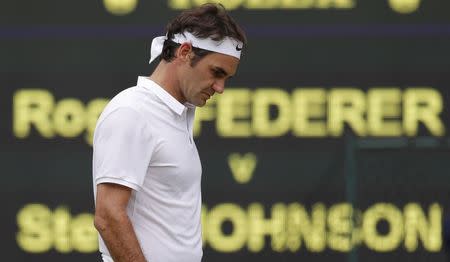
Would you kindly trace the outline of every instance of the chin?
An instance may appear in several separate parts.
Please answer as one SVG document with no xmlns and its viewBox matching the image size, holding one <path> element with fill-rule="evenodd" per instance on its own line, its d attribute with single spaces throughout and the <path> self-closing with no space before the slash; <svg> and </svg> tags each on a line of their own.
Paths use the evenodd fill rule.
<svg viewBox="0 0 450 262">
<path fill-rule="evenodd" d="M 205 105 L 206 103 L 207 102 L 201 99 L 196 99 L 198 100 L 188 100 L 187 102 L 197 107 L 201 107 Z"/>
<path fill-rule="evenodd" d="M 198 103 L 193 104 L 198 107 L 203 107 L 206 103 L 206 101 L 201 101 Z"/>
</svg>

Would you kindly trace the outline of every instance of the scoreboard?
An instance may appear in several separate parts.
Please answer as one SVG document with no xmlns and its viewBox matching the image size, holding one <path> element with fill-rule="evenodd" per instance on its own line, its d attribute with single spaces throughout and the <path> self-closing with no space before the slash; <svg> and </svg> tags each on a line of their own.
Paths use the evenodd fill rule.
<svg viewBox="0 0 450 262">
<path fill-rule="evenodd" d="M 450 238 L 450 134 L 450 2 L 443 0 L 389 0 L 377 1 L 355 0 L 220 0 L 245 30 L 249 39 L 236 76 L 227 85 L 224 94 L 214 96 L 205 107 L 197 108 L 194 133 L 203 168 L 202 184 L 203 200 L 202 215 L 204 254 L 203 261 L 350 261 L 447 261 Z M 165 24 L 182 10 L 204 4 L 206 0 L 165 0 L 31 1 L 17 0 L 0 3 L 0 159 L 3 182 L 0 196 L 3 200 L 0 245 L 6 259 L 12 261 L 99 261 L 97 234 L 93 226 L 92 136 L 98 116 L 108 101 L 117 93 L 136 84 L 138 75 L 150 75 L 154 66 L 148 64 L 151 40 L 164 33 Z"/>
</svg>

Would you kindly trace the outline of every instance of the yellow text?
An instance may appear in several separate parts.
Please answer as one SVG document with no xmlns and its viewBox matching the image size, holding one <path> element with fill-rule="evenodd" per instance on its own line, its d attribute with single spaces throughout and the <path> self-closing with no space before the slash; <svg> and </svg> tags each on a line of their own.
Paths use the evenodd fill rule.
<svg viewBox="0 0 450 262">
<path fill-rule="evenodd" d="M 416 87 L 403 90 L 397 87 L 382 87 L 372 88 L 365 92 L 357 88 L 348 87 L 330 88 L 332 89 L 306 87 L 296 88 L 291 92 L 276 87 L 272 88 L 257 88 L 253 90 L 246 88 L 229 88 L 223 94 L 213 96 L 204 107 L 197 109 L 194 125 L 194 136 L 200 136 L 203 124 L 212 123 L 218 136 L 224 138 L 248 138 L 252 137 L 271 138 L 291 135 L 295 137 L 342 137 L 346 126 L 358 137 L 397 137 L 404 136 L 413 137 L 419 135 L 419 128 L 433 136 L 444 136 L 446 131 L 440 115 L 443 110 L 443 99 L 439 91 L 430 87 Z M 66 98 L 56 101 L 51 92 L 43 89 L 22 89 L 15 93 L 13 99 L 13 132 L 17 138 L 26 139 L 34 129 L 40 136 L 49 139 L 59 136 L 66 138 L 76 138 L 83 134 L 87 144 L 92 144 L 92 138 L 98 117 L 110 99 L 101 98 L 93 99 L 86 104 L 75 98 Z"/>
<path fill-rule="evenodd" d="M 16 237 L 18 246 L 23 250 L 30 253 L 42 253 L 50 251 L 52 248 L 61 253 L 75 252 L 86 253 L 91 253 L 98 250 L 98 239 L 97 232 L 93 225 L 93 215 L 86 213 L 80 214 L 76 216 L 72 216 L 66 207 L 59 207 L 52 211 L 45 205 L 36 203 L 26 205 L 18 212 L 17 216 L 18 232 Z"/>
<path fill-rule="evenodd" d="M 92 137 L 98 117 L 109 100 L 101 98 L 95 99 L 91 101 L 86 105 L 78 99 L 72 98 L 66 98 L 56 102 L 54 97 L 48 90 L 40 89 L 22 89 L 15 93 L 13 99 L 13 130 L 16 137 L 23 139 L 30 135 L 31 127 L 34 127 L 39 134 L 46 138 L 53 138 L 57 135 L 66 138 L 76 138 L 84 133 L 86 142 L 92 145 Z"/>
<path fill-rule="evenodd" d="M 369 249 L 379 253 L 402 249 L 415 253 L 421 247 L 427 252 L 439 252 L 442 248 L 442 222 L 443 208 L 439 203 L 432 203 L 426 210 L 418 203 L 408 203 L 402 209 L 390 203 L 375 203 L 363 211 L 355 209 L 350 203 L 337 203 L 327 207 L 321 203 L 317 203 L 308 208 L 300 203 L 277 203 L 272 206 L 265 206 L 261 203 L 255 202 L 245 207 L 232 203 L 221 203 L 211 207 L 202 206 L 202 232 L 203 244 L 218 252 L 231 253 L 245 249 L 255 253 L 260 252 L 264 249 L 270 249 L 275 252 L 298 252 L 302 250 L 315 253 L 322 252 L 327 249 L 339 252 L 349 252 L 355 247 L 364 245 Z M 63 253 L 74 251 L 85 253 L 94 252 L 98 249 L 98 235 L 93 225 L 93 215 L 85 213 L 72 217 L 66 207 L 59 207 L 53 212 L 44 204 L 28 204 L 19 211 L 17 217 L 18 228 L 17 241 L 20 248 L 27 252 L 34 253 L 47 252 L 53 248 L 57 251 Z M 232 232 L 223 232 L 223 223 L 232 223 Z M 388 232 L 379 232 L 378 225 L 382 222 L 387 224 Z"/>
<path fill-rule="evenodd" d="M 276 252 L 296 252 L 302 249 L 312 252 L 323 252 L 326 248 L 339 252 L 348 252 L 358 245 L 364 244 L 370 249 L 377 252 L 387 252 L 399 249 L 404 247 L 409 253 L 417 250 L 420 241 L 427 252 L 439 252 L 442 247 L 442 207 L 436 203 L 429 206 L 427 214 L 418 203 L 408 203 L 403 210 L 390 203 L 376 203 L 363 212 L 360 223 L 355 223 L 355 214 L 361 212 L 355 209 L 348 203 L 338 203 L 327 208 L 324 204 L 318 203 L 312 206 L 310 212 L 301 203 L 293 203 L 289 204 L 277 203 L 267 210 L 261 203 L 254 203 L 245 208 L 233 203 L 223 203 L 208 209 L 204 206 L 203 213 L 203 239 L 205 244 L 220 252 L 236 252 L 245 248 L 252 252 L 259 252 L 268 247 Z M 377 226 L 381 221 L 389 224 L 389 233 L 379 232 Z M 226 222 L 231 222 L 233 231 L 226 234 L 222 231 L 222 225 Z M 266 243 L 266 238 L 270 236 L 270 244 Z"/>
<path fill-rule="evenodd" d="M 397 87 L 380 87 L 372 88 L 365 92 L 360 89 L 349 87 L 343 87 L 327 89 L 321 88 L 302 87 L 295 89 L 291 92 L 278 88 L 257 88 L 253 90 L 246 88 L 229 88 L 222 95 L 214 96 L 204 107 L 197 110 L 195 122 L 194 135 L 200 136 L 203 122 L 214 122 L 219 137 L 278 137 L 288 135 L 299 137 L 339 137 L 343 135 L 346 125 L 359 137 L 382 137 L 417 136 L 420 124 L 433 136 L 445 136 L 445 127 L 440 117 L 443 107 L 443 99 L 441 94 L 436 90 L 430 87 L 416 87 L 403 90 Z M 274 108 L 277 114 L 271 115 Z"/>
</svg>

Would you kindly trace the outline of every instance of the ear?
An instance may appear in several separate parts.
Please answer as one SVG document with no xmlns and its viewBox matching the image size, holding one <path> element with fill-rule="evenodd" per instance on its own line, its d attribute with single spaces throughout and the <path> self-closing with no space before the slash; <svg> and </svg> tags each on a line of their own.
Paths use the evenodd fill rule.
<svg viewBox="0 0 450 262">
<path fill-rule="evenodd" d="M 178 49 L 177 49 L 176 53 L 176 57 L 179 58 L 184 61 L 190 61 L 192 57 L 192 45 L 189 43 L 182 43 Z"/>
</svg>

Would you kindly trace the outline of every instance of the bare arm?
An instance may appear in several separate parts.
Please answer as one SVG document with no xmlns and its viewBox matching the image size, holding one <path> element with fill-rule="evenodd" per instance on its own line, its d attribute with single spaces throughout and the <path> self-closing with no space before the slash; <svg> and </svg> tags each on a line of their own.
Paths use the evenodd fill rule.
<svg viewBox="0 0 450 262">
<path fill-rule="evenodd" d="M 105 243 L 112 257 L 115 262 L 147 262 L 137 239 L 134 229 L 130 221 L 126 211 L 127 204 L 131 195 L 131 189 L 127 187 L 115 184 L 105 183 L 97 185 L 96 206 L 94 224 Z"/>
</svg>

